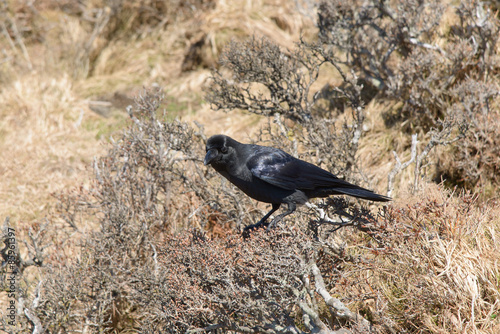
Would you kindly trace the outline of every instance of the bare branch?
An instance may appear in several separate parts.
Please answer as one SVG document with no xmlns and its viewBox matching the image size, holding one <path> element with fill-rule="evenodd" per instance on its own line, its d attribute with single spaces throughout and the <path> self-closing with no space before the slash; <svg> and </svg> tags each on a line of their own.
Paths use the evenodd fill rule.
<svg viewBox="0 0 500 334">
<path fill-rule="evenodd" d="M 397 174 L 403 170 L 416 161 L 418 140 L 417 139 L 417 134 L 412 135 L 411 150 L 411 155 L 409 160 L 404 163 L 401 162 L 396 152 L 393 151 L 396 161 L 396 163 L 394 167 L 391 171 L 388 176 L 388 185 L 387 196 L 391 198 L 394 187 L 394 179 Z"/>
<path fill-rule="evenodd" d="M 356 314 L 351 311 L 338 299 L 331 296 L 326 289 L 324 281 L 320 271 L 315 262 L 311 263 L 311 269 L 315 279 L 316 292 L 320 295 L 328 306 L 330 306 L 335 316 L 340 319 L 343 319 L 354 322 L 360 324 L 368 332 L 370 331 L 371 325 L 368 321 L 358 314 Z"/>
</svg>

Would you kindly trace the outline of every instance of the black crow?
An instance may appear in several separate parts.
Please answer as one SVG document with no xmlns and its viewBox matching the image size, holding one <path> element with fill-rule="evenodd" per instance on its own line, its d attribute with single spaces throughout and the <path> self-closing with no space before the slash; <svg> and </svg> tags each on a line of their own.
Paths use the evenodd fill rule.
<svg viewBox="0 0 500 334">
<path fill-rule="evenodd" d="M 272 222 L 270 227 L 296 210 L 296 206 L 306 203 L 309 199 L 319 197 L 327 197 L 331 195 L 347 195 L 368 200 L 385 202 L 391 199 L 338 178 L 331 173 L 312 164 L 296 158 L 277 148 L 263 146 L 251 144 L 243 144 L 225 135 L 214 135 L 208 139 L 206 147 L 205 165 L 211 164 L 214 169 L 249 196 L 256 200 L 272 204 L 272 209 L 257 223 L 246 227 L 244 232 L 263 226 L 270 225 L 266 221 L 274 212 L 278 210 L 281 204 L 287 204 L 288 210 L 275 218 Z"/>
</svg>

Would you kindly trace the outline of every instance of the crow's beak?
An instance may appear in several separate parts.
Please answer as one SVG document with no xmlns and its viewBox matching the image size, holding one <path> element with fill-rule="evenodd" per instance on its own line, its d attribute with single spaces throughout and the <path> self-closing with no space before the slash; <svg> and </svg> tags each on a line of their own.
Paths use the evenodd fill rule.
<svg viewBox="0 0 500 334">
<path fill-rule="evenodd" d="M 218 153 L 219 152 L 215 149 L 210 149 L 207 153 L 204 160 L 204 165 L 206 165 L 210 164 L 215 157 L 217 157 Z"/>
</svg>

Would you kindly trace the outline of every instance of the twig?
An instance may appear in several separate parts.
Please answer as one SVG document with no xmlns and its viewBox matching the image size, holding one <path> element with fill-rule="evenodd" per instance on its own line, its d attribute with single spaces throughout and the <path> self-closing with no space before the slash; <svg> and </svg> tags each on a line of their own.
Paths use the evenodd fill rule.
<svg viewBox="0 0 500 334">
<path fill-rule="evenodd" d="M 312 203 L 308 202 L 306 202 L 305 206 L 316 211 L 319 214 L 320 220 L 325 221 L 329 223 L 336 224 L 340 224 L 344 223 L 344 222 L 340 220 L 334 220 L 328 216 L 324 210 L 316 205 Z"/>
<path fill-rule="evenodd" d="M 394 177 L 401 171 L 407 168 L 410 164 L 414 163 L 417 155 L 417 146 L 418 142 L 417 138 L 417 134 L 412 135 L 411 151 L 411 155 L 410 160 L 402 164 L 395 150 L 393 153 L 396 160 L 396 164 L 388 176 L 388 185 L 387 196 L 390 198 L 394 189 Z"/>
<path fill-rule="evenodd" d="M 33 330 L 32 334 L 40 334 L 44 333 L 44 329 L 39 318 L 37 317 L 35 313 L 28 308 L 24 307 L 24 313 L 29 320 L 33 325 Z M 35 297 L 32 303 L 32 308 L 35 309 L 39 306 L 38 305 L 40 297 L 40 289 L 42 282 L 40 280 L 35 291 Z"/>
<path fill-rule="evenodd" d="M 15 22 L 8 13 L 4 13 L 5 20 L 9 23 L 11 29 L 14 35 L 16 43 L 18 44 L 25 59 L 28 65 L 28 67 L 31 71 L 33 68 L 32 63 L 28 52 L 20 33 Z M 2 27 L 2 31 L 6 37 L 6 38 L 13 49 L 16 50 L 15 45 L 11 38 L 7 28 L 3 20 L 1 23 Z"/>
<path fill-rule="evenodd" d="M 446 57 L 447 56 L 446 52 L 436 45 L 433 45 L 426 43 L 418 41 L 416 38 L 409 38 L 409 42 L 414 45 L 428 49 L 439 51 L 442 55 Z"/>
<path fill-rule="evenodd" d="M 456 137 L 450 140 L 442 139 L 448 137 L 451 131 L 451 127 L 444 125 L 444 129 L 440 131 L 433 131 L 429 142 L 421 153 L 417 156 L 416 160 L 416 164 L 414 174 L 414 179 L 413 192 L 415 193 L 418 189 L 418 185 L 420 173 L 420 170 L 422 162 L 427 156 L 434 147 L 440 145 L 446 146 L 451 144 L 465 137 L 465 132 L 460 132 Z"/>
</svg>

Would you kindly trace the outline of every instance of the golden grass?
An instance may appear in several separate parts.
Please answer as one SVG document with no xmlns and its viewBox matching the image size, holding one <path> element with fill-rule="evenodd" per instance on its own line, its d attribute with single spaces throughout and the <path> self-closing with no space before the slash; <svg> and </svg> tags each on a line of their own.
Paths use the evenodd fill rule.
<svg viewBox="0 0 500 334">
<path fill-rule="evenodd" d="M 11 87 L 5 87 L 0 94 L 0 101 L 6 107 L 1 114 L 0 132 L 2 132 L 0 169 L 3 171 L 0 206 L 1 217 L 10 216 L 14 224 L 20 220 L 40 219 L 47 214 L 51 201 L 51 193 L 76 184 L 79 175 L 83 174 L 94 154 L 99 154 L 103 148 L 93 140 L 94 134 L 83 129 L 80 122 L 89 120 L 95 117 L 82 102 L 78 101 L 72 90 L 72 83 L 67 75 L 49 78 L 35 75 L 22 77 L 12 83 Z"/>
<path fill-rule="evenodd" d="M 43 43 L 26 44 L 35 71 L 27 71 L 24 63 L 20 61 L 2 64 L 1 70 L 2 86 L 0 90 L 0 101 L 2 105 L 0 127 L 0 140 L 2 181 L 0 197 L 0 217 L 10 216 L 13 223 L 41 218 L 49 213 L 52 201 L 50 193 L 84 182 L 88 175 L 86 170 L 93 156 L 103 153 L 103 147 L 99 135 L 100 128 L 122 121 L 118 118 L 103 119 L 88 108 L 88 99 L 118 91 L 137 91 L 154 83 L 164 87 L 170 96 L 183 99 L 187 112 L 180 111 L 179 115 L 186 114 L 187 119 L 198 120 L 206 126 L 207 133 L 224 132 L 230 134 L 240 133 L 244 128 L 250 136 L 248 124 L 258 124 L 257 117 L 250 115 L 215 113 L 206 106 L 200 106 L 202 93 L 201 88 L 209 74 L 208 70 L 180 73 L 180 66 L 189 43 L 186 36 L 194 36 L 200 32 L 209 34 L 213 52 L 217 53 L 224 44 L 234 36 L 265 35 L 290 48 L 297 39 L 302 29 L 312 27 L 312 22 L 296 12 L 294 4 L 280 2 L 219 1 L 213 10 L 201 13 L 189 20 L 136 39 L 103 41 L 98 38 L 92 44 L 93 51 L 100 50 L 93 66 L 92 76 L 88 76 L 89 64 L 80 51 L 90 39 L 89 23 L 83 23 L 75 17 L 66 15 L 44 1 L 37 24 L 42 21 L 48 27 Z M 12 56 L 17 56 L 20 50 L 10 49 Z"/>
<path fill-rule="evenodd" d="M 500 243 L 500 206 L 498 202 L 480 203 L 475 195 L 463 193 L 455 195 L 435 184 L 426 184 L 421 191 L 414 195 L 405 193 L 393 202 L 386 212 L 388 234 L 383 237 L 383 246 L 372 251 L 355 245 L 366 245 L 366 236 L 346 228 L 339 233 L 339 242 L 347 242 L 349 252 L 365 259 L 359 263 L 348 263 L 343 269 L 343 277 L 333 291 L 347 300 L 358 300 L 356 304 L 362 314 L 368 315 L 378 325 L 396 325 L 395 329 L 402 332 L 429 333 L 497 333 L 500 328 L 498 317 L 500 313 Z M 360 296 L 372 296 L 365 300 Z"/>
<path fill-rule="evenodd" d="M 500 207 L 497 202 L 480 204 L 474 195 L 462 194 L 452 194 L 436 185 L 426 185 L 422 192 L 394 203 L 395 212 L 405 212 L 397 219 L 400 224 L 410 224 L 417 233 L 406 242 L 397 242 L 392 255 L 386 257 L 393 262 L 386 262 L 385 272 L 389 274 L 385 279 L 381 275 L 379 284 L 385 285 L 386 296 L 393 296 L 394 312 L 406 312 L 406 317 L 420 321 L 429 330 L 436 333 L 449 332 L 484 333 L 495 333 L 500 327 L 497 317 L 500 312 L 500 269 L 498 265 L 500 258 Z M 405 294 L 399 296 L 399 290 Z"/>
</svg>

